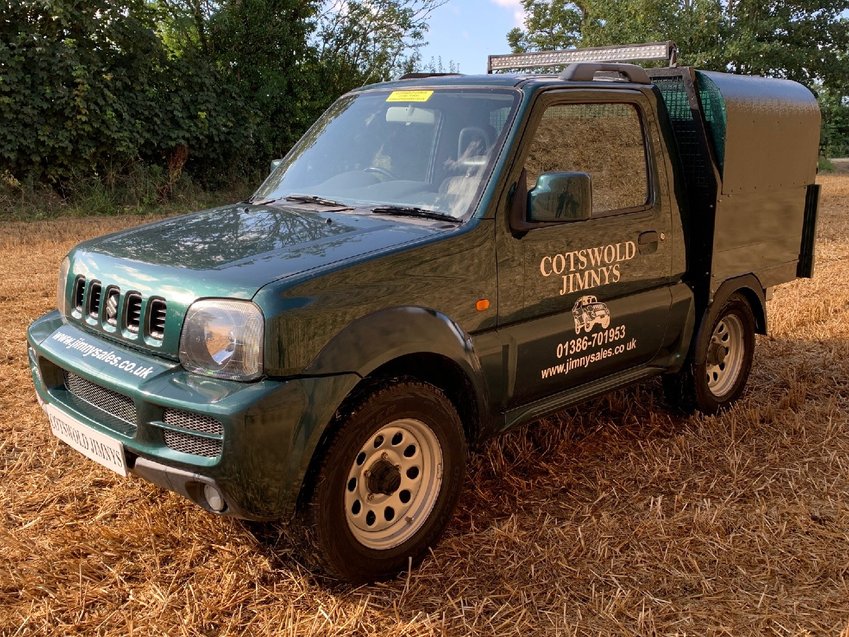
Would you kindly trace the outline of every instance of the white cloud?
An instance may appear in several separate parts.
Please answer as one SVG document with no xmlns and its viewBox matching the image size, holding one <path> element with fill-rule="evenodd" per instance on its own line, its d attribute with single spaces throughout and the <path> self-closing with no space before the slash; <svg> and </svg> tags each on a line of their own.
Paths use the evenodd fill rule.
<svg viewBox="0 0 849 637">
<path fill-rule="evenodd" d="M 492 3 L 500 7 L 507 9 L 512 10 L 515 25 L 521 28 L 524 24 L 524 16 L 525 18 L 524 10 L 522 6 L 521 0 L 491 0 Z"/>
</svg>

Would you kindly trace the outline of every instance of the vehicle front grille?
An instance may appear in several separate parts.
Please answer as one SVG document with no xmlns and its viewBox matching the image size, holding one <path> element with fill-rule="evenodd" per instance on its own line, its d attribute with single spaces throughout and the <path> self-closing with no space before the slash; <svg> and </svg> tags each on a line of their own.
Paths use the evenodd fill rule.
<svg viewBox="0 0 849 637">
<path fill-rule="evenodd" d="M 74 281 L 73 299 L 74 307 L 78 312 L 82 313 L 83 307 L 86 280 L 85 277 L 80 277 Z"/>
<path fill-rule="evenodd" d="M 129 397 L 96 384 L 74 373 L 63 370 L 65 388 L 69 394 L 67 401 L 80 412 L 91 415 L 100 423 L 110 429 L 128 437 L 133 437 L 137 429 L 137 412 L 135 404 Z M 223 448 L 223 425 L 212 417 L 176 409 L 166 408 L 161 422 L 156 421 L 149 423 L 162 429 L 165 443 L 169 448 L 183 453 L 212 458 L 220 455 Z M 162 424 L 176 428 L 167 430 Z"/>
<path fill-rule="evenodd" d="M 117 287 L 113 287 L 107 288 L 106 297 L 106 302 L 104 315 L 107 323 L 112 326 L 117 326 L 118 320 L 118 314 L 120 298 L 120 291 Z"/>
<path fill-rule="evenodd" d="M 75 318 L 85 320 L 86 324 L 93 325 L 92 321 L 103 324 L 105 331 L 133 340 L 142 336 L 158 341 L 163 341 L 165 336 L 167 313 L 167 302 L 158 296 L 146 299 L 137 291 L 123 291 L 115 285 L 107 285 L 98 280 L 88 281 L 83 275 L 74 280 L 72 293 L 73 307 L 76 313 Z"/>
<path fill-rule="evenodd" d="M 89 289 L 88 306 L 88 313 L 90 317 L 97 319 L 99 314 L 101 295 L 101 284 L 97 281 L 93 281 L 90 285 Z"/>
<path fill-rule="evenodd" d="M 87 411 L 86 406 L 96 409 L 109 417 L 104 424 L 110 428 L 127 436 L 131 436 L 135 433 L 137 425 L 137 416 L 135 404 L 129 397 L 100 386 L 66 370 L 64 374 L 64 385 L 82 411 Z"/>
</svg>

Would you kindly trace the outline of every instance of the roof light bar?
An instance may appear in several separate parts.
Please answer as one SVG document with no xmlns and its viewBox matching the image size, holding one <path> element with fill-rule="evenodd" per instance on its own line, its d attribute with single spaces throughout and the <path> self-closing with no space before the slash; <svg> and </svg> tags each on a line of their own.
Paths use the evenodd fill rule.
<svg viewBox="0 0 849 637">
<path fill-rule="evenodd" d="M 675 66 L 677 58 L 677 47 L 673 41 L 654 43 L 575 49 L 556 51 L 545 51 L 515 54 L 493 55 L 488 56 L 488 74 L 498 71 L 532 69 L 559 66 L 582 62 L 626 62 L 656 60 L 666 60 L 669 66 Z"/>
</svg>

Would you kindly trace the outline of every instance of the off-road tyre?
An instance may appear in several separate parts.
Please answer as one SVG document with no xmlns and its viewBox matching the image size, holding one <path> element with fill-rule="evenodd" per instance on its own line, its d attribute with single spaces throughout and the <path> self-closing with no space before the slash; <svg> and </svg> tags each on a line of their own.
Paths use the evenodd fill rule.
<svg viewBox="0 0 849 637">
<path fill-rule="evenodd" d="M 663 376 L 664 393 L 669 403 L 686 412 L 700 411 L 706 414 L 714 414 L 728 407 L 742 395 L 751 370 L 755 343 L 755 319 L 749 302 L 740 294 L 732 294 L 715 314 L 709 312 L 698 333 L 693 354 L 679 373 Z"/>
<path fill-rule="evenodd" d="M 438 387 L 410 378 L 399 378 L 383 383 L 348 407 L 319 462 L 315 477 L 290 528 L 296 550 L 307 564 L 334 578 L 356 584 L 391 578 L 417 564 L 440 538 L 452 515 L 462 488 L 466 466 L 466 444 L 461 421 L 453 404 Z"/>
</svg>

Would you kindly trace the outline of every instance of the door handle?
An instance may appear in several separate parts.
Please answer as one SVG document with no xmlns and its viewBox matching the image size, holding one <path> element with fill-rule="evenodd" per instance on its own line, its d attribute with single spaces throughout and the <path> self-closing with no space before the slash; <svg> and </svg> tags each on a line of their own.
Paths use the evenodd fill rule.
<svg viewBox="0 0 849 637">
<path fill-rule="evenodd" d="M 644 255 L 647 254 L 652 254 L 658 250 L 659 235 L 657 231 L 647 231 L 639 234 L 638 239 L 638 245 L 639 253 Z"/>
</svg>

